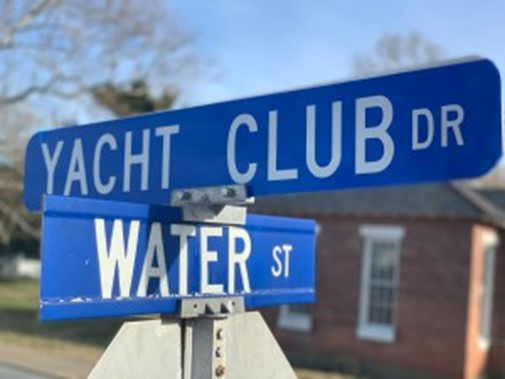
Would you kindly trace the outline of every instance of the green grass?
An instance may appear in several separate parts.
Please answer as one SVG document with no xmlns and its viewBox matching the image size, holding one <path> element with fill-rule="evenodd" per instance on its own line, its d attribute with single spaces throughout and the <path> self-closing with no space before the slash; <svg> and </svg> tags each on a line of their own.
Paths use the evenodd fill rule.
<svg viewBox="0 0 505 379">
<path fill-rule="evenodd" d="M 118 330 L 124 319 L 111 319 L 89 320 L 70 321 L 54 323 L 41 323 L 38 318 L 39 300 L 39 286 L 38 281 L 28 280 L 20 280 L 18 281 L 0 281 L 0 338 L 11 340 L 18 336 L 20 341 L 24 343 L 31 341 L 38 344 L 45 341 L 50 344 L 69 343 L 83 344 L 95 347 L 105 347 Z"/>
<path fill-rule="evenodd" d="M 37 307 L 38 299 L 38 283 L 35 281 L 24 280 L 22 281 L 0 281 L 0 311 L 26 310 L 32 310 Z"/>
</svg>

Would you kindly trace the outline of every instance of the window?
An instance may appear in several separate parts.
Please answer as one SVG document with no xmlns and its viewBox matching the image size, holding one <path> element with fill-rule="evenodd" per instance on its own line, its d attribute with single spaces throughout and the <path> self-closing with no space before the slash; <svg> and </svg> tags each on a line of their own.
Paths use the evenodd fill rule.
<svg viewBox="0 0 505 379">
<path fill-rule="evenodd" d="M 359 317 L 357 334 L 358 338 L 382 342 L 393 342 L 395 338 L 395 314 L 399 281 L 401 241 L 404 235 L 404 228 L 397 226 L 362 226 L 360 233 L 364 240 L 360 301 Z"/>
<path fill-rule="evenodd" d="M 301 331 L 307 332 L 311 330 L 312 326 L 312 319 L 310 313 L 310 304 L 292 304 L 290 305 L 284 305 L 280 307 L 280 311 L 278 319 L 278 325 L 280 328 L 292 330 Z"/>
<path fill-rule="evenodd" d="M 484 240 L 483 263 L 483 272 L 481 286 L 481 303 L 480 334 L 481 346 L 485 348 L 489 347 L 491 336 L 492 317 L 493 305 L 494 281 L 495 259 L 496 249 L 498 242 L 497 236 L 494 234 L 487 234 Z"/>
</svg>

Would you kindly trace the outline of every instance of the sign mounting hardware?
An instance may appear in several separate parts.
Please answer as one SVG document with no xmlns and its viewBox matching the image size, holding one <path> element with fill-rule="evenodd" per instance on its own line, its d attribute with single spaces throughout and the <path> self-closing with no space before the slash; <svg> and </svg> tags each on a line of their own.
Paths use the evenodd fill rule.
<svg viewBox="0 0 505 379">
<path fill-rule="evenodd" d="M 231 185 L 229 186 L 209 187 L 174 190 L 171 195 L 171 206 L 178 207 L 182 209 L 184 221 L 195 222 L 203 222 L 221 224 L 244 225 L 246 221 L 246 206 L 254 203 L 254 197 L 248 197 L 246 185 Z"/>
</svg>

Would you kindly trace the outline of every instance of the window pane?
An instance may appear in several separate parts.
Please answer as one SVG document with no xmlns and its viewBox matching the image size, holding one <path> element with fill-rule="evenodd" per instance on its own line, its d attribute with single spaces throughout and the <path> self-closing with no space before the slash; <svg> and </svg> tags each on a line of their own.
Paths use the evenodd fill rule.
<svg viewBox="0 0 505 379">
<path fill-rule="evenodd" d="M 391 280 L 395 280 L 395 275 L 396 255 L 397 245 L 393 242 L 373 242 L 372 253 L 371 278 L 374 279 Z"/>
<path fill-rule="evenodd" d="M 370 307 L 369 310 L 369 314 L 368 316 L 369 322 L 378 323 L 380 323 L 380 318 L 379 311 L 377 307 Z"/>
<path fill-rule="evenodd" d="M 373 286 L 370 288 L 369 311 L 369 322 L 389 325 L 393 323 L 392 316 L 392 311 L 394 304 L 394 288 L 382 286 Z"/>
<path fill-rule="evenodd" d="M 393 324 L 392 313 L 392 308 L 390 307 L 384 309 L 384 323 L 388 325 L 392 325 Z"/>
<path fill-rule="evenodd" d="M 397 304 L 400 268 L 400 258 L 402 241 L 405 235 L 405 227 L 396 225 L 363 225 L 360 229 L 360 234 L 364 239 L 363 250 L 361 285 L 361 290 L 357 336 L 364 339 L 390 343 L 395 340 L 395 317 Z"/>
<path fill-rule="evenodd" d="M 369 283 L 368 322 L 383 325 L 393 325 L 393 311 L 395 300 L 396 282 L 398 258 L 398 244 L 394 241 L 374 241 L 372 244 L 371 258 L 370 277 Z"/>
</svg>

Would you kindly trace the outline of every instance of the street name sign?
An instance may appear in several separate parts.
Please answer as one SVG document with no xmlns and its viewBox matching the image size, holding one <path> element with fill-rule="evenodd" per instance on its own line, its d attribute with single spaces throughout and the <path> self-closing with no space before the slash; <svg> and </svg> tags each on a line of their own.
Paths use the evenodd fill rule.
<svg viewBox="0 0 505 379">
<path fill-rule="evenodd" d="M 25 203 L 30 210 L 40 210 L 43 194 L 150 203 L 168 203 L 172 189 L 246 184 L 253 196 L 447 180 L 480 176 L 490 170 L 502 154 L 500 80 L 496 67 L 488 59 L 474 58 L 406 72 L 187 109 L 150 114 L 78 127 L 59 129 L 37 133 L 27 147 L 25 174 Z"/>
<path fill-rule="evenodd" d="M 228 296 L 242 296 L 247 308 L 290 303 L 306 303 L 315 301 L 315 222 L 311 220 L 253 215 L 248 215 L 245 225 L 235 226 L 182 222 L 180 208 L 52 196 L 46 196 L 43 215 L 42 264 L 40 316 L 42 320 L 55 320 L 162 313 L 169 314 L 177 312 L 180 300 Z"/>
</svg>

